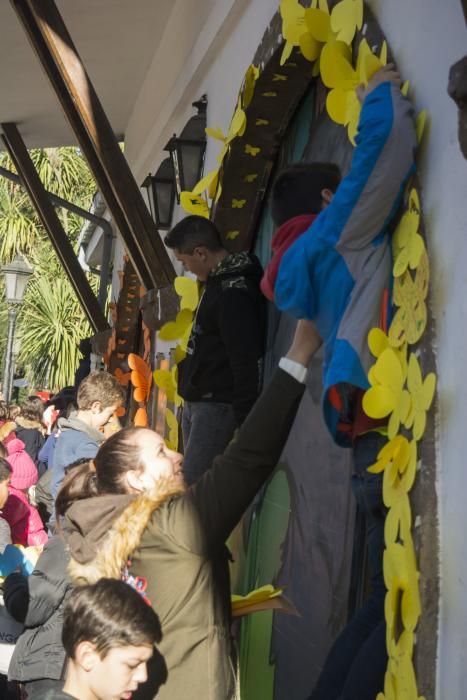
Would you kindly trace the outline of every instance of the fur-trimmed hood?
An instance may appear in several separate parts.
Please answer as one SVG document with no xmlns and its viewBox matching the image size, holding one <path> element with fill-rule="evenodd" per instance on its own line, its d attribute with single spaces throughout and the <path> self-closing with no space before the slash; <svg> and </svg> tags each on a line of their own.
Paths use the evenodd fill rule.
<svg viewBox="0 0 467 700">
<path fill-rule="evenodd" d="M 132 553 L 138 548 L 143 534 L 154 511 L 170 499 L 183 493 L 179 486 L 169 482 L 155 492 L 140 495 L 122 494 L 104 495 L 78 501 L 67 511 L 64 527 L 70 556 L 68 573 L 72 581 L 77 584 L 93 583 L 103 577 L 120 578 L 123 569 Z"/>
<path fill-rule="evenodd" d="M 31 429 L 35 429 L 43 433 L 44 431 L 44 427 L 39 421 L 28 419 L 20 415 L 16 419 L 16 423 L 18 427 L 30 430 Z"/>
<path fill-rule="evenodd" d="M 13 421 L 5 421 L 0 427 L 0 442 L 2 442 L 12 433 L 16 430 L 16 423 Z"/>
</svg>

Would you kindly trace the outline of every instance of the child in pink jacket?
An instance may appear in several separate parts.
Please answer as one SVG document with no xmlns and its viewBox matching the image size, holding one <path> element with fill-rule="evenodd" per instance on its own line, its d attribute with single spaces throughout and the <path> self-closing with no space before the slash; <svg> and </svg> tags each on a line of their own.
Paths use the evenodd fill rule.
<svg viewBox="0 0 467 700">
<path fill-rule="evenodd" d="M 37 469 L 33 461 L 25 451 L 25 445 L 20 439 L 13 439 L 7 445 L 8 455 L 7 460 L 12 468 L 9 490 L 9 496 L 7 502 L 3 508 L 3 516 L 10 526 L 13 543 L 28 546 L 42 546 L 47 542 L 48 538 L 39 514 L 35 507 L 30 504 L 28 497 L 28 489 L 37 483 L 38 477 Z"/>
</svg>

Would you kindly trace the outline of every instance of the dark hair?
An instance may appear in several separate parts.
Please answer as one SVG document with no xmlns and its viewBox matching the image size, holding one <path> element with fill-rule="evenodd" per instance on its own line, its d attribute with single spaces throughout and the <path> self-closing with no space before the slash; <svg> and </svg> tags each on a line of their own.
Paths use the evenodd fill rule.
<svg viewBox="0 0 467 700">
<path fill-rule="evenodd" d="M 278 175 L 272 187 L 271 213 L 274 223 L 278 226 L 297 216 L 302 215 L 319 213 L 322 207 L 322 199 L 321 190 L 328 189 L 335 193 L 341 179 L 341 174 L 338 166 L 333 163 L 315 162 L 313 163 L 300 163 L 294 164 L 282 170 Z"/>
<path fill-rule="evenodd" d="M 21 405 L 21 417 L 33 421 L 41 422 L 43 415 L 45 406 L 43 401 L 39 397 L 35 396 L 29 396 Z"/>
<path fill-rule="evenodd" d="M 206 247 L 210 252 L 215 252 L 223 249 L 221 238 L 218 230 L 214 223 L 208 219 L 197 215 L 193 215 L 186 217 L 173 227 L 165 237 L 165 245 L 170 248 L 185 254 L 192 254 L 196 247 L 201 246 Z"/>
<path fill-rule="evenodd" d="M 109 407 L 115 404 L 119 405 L 124 402 L 126 396 L 125 391 L 116 378 L 107 372 L 103 371 L 93 371 L 83 379 L 78 388 L 77 397 L 77 404 L 79 409 L 84 410 L 90 409 L 93 403 L 97 401 L 101 402 L 103 408 Z"/>
<path fill-rule="evenodd" d="M 6 421 L 9 417 L 9 410 L 8 405 L 4 400 L 0 401 L 0 420 Z"/>
<path fill-rule="evenodd" d="M 127 584 L 119 580 L 103 578 L 93 585 L 80 586 L 74 589 L 65 605 L 62 635 L 62 642 L 68 656 L 73 659 L 78 645 L 86 641 L 92 643 L 100 657 L 104 658 L 111 648 L 126 646 L 153 645 L 160 642 L 162 635 L 160 622 L 158 616 L 139 594 Z"/>
<path fill-rule="evenodd" d="M 0 455 L 0 482 L 3 482 L 9 478 L 11 474 L 12 470 L 10 465 L 6 458 Z M 2 448 L 7 452 L 3 444 L 0 443 Z"/>
<path fill-rule="evenodd" d="M 94 460 L 83 460 L 79 466 L 75 466 L 66 476 L 56 498 L 55 506 L 57 523 L 75 501 L 90 498 L 97 495 L 106 494 L 127 493 L 127 486 L 124 477 L 128 471 L 141 469 L 142 465 L 139 456 L 136 437 L 139 432 L 146 428 L 136 427 L 129 427 L 121 430 L 110 437 L 101 445 Z"/>
</svg>

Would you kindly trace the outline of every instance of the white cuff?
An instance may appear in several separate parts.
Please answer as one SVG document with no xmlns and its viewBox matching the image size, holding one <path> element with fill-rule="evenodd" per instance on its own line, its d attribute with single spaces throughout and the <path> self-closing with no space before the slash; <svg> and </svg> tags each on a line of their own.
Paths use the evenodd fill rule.
<svg viewBox="0 0 467 700">
<path fill-rule="evenodd" d="M 300 383 L 305 384 L 308 371 L 306 367 L 301 364 L 286 357 L 282 357 L 279 362 L 278 366 L 290 375 Z"/>
</svg>

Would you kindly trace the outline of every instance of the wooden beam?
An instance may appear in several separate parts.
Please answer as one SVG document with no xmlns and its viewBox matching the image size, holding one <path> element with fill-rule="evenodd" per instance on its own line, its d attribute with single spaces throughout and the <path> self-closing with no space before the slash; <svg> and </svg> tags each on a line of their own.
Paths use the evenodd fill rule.
<svg viewBox="0 0 467 700">
<path fill-rule="evenodd" d="M 176 275 L 174 269 L 155 224 L 150 215 L 138 186 L 117 141 L 105 112 L 57 8 L 53 0 L 10 0 L 51 83 L 94 175 L 99 187 L 125 243 L 127 251 L 142 284 L 148 289 L 165 286 L 171 283 Z"/>
<path fill-rule="evenodd" d="M 53 246 L 82 307 L 94 331 L 99 332 L 110 328 L 83 270 L 80 265 L 71 244 L 42 183 L 39 177 L 16 125 L 12 123 L 2 123 L 1 127 L 3 134 L 2 138 L 19 175 L 44 226 L 47 231 Z"/>
</svg>

